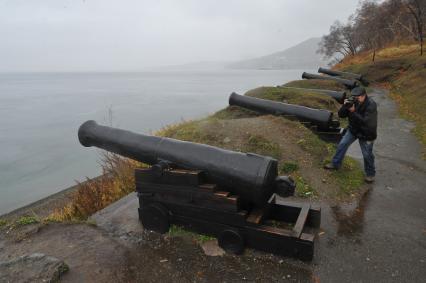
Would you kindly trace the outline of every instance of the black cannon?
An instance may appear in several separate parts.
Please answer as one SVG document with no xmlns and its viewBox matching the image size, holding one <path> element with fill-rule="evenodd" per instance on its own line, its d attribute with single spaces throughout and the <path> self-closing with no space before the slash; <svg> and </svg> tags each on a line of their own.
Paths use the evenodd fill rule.
<svg viewBox="0 0 426 283">
<path fill-rule="evenodd" d="M 317 127 L 319 131 L 327 131 L 331 128 L 339 128 L 339 122 L 332 119 L 334 114 L 330 111 L 321 109 L 315 109 L 303 106 L 290 104 L 268 100 L 245 96 L 232 93 L 229 98 L 229 105 L 234 105 L 262 113 L 276 115 L 296 117 L 299 121 L 308 123 Z"/>
<path fill-rule="evenodd" d="M 226 150 L 212 146 L 188 142 L 167 138 L 137 134 L 124 130 L 99 125 L 94 121 L 87 121 L 80 127 L 78 135 L 81 144 L 87 147 L 94 146 L 152 165 L 156 165 L 156 169 L 164 164 L 169 165 L 177 164 L 180 169 L 202 170 L 206 172 L 206 181 L 217 184 L 233 194 L 239 195 L 245 205 L 263 205 L 276 190 L 275 181 L 277 174 L 277 160 L 269 157 Z"/>
<path fill-rule="evenodd" d="M 279 86 L 280 88 L 284 88 L 301 90 L 314 92 L 324 94 L 333 98 L 338 102 L 342 105 L 346 97 L 346 92 L 344 91 L 338 91 L 322 89 L 316 89 L 302 88 L 283 86 Z"/>
<path fill-rule="evenodd" d="M 357 74 L 348 72 L 337 71 L 320 67 L 318 70 L 318 73 L 321 73 L 326 74 L 332 76 L 339 76 L 350 79 L 354 79 L 360 81 L 361 81 L 363 76 L 361 74 Z"/>
<path fill-rule="evenodd" d="M 289 196 L 294 193 L 295 185 L 291 178 L 284 176 L 277 176 L 277 160 L 270 157 L 247 153 L 236 152 L 207 145 L 160 137 L 138 134 L 123 130 L 99 125 L 93 121 L 88 121 L 80 126 L 78 136 L 81 144 L 87 147 L 94 146 L 149 164 L 149 168 L 135 168 L 135 178 L 139 201 L 139 217 L 145 229 L 163 233 L 167 232 L 172 224 L 182 225 L 196 231 L 218 237 L 220 246 L 230 252 L 241 253 L 246 246 L 274 253 L 292 256 L 307 260 L 312 259 L 313 251 L 314 235 L 308 232 L 309 228 L 318 228 L 320 223 L 320 209 L 307 204 L 302 205 L 285 202 L 280 196 Z M 295 224 L 293 229 L 281 229 L 270 225 L 283 222 Z"/>
<path fill-rule="evenodd" d="M 369 83 L 365 77 L 363 75 L 354 73 L 338 71 L 333 70 L 319 67 L 318 72 L 332 76 L 337 76 L 349 79 L 353 79 L 357 80 L 363 84 L 363 85 L 368 86 L 369 84 Z"/>
<path fill-rule="evenodd" d="M 355 88 L 358 84 L 357 81 L 353 80 L 344 79 L 330 76 L 320 75 L 312 74 L 304 72 L 303 71 L 302 78 L 305 79 L 313 79 L 328 80 L 332 80 L 337 82 L 343 84 L 346 88 L 351 89 Z"/>
</svg>

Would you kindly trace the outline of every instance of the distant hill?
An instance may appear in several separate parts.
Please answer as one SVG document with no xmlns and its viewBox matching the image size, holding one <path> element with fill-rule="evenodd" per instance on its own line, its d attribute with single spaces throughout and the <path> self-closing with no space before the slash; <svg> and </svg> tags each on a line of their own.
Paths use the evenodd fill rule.
<svg viewBox="0 0 426 283">
<path fill-rule="evenodd" d="M 321 38 L 311 38 L 285 50 L 268 55 L 256 58 L 231 63 L 226 66 L 227 68 L 236 69 L 292 69 L 307 68 L 314 69 L 320 66 L 326 66 L 328 62 L 322 59 L 322 55 L 316 53 Z"/>
</svg>

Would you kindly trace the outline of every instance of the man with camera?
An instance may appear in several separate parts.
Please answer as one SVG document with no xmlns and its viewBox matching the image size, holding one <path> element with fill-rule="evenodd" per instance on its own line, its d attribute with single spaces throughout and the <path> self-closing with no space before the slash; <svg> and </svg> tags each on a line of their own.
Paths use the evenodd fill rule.
<svg viewBox="0 0 426 283">
<path fill-rule="evenodd" d="M 351 92 L 351 97 L 344 102 L 338 113 L 339 117 L 344 118 L 348 117 L 349 125 L 345 133 L 337 147 L 337 149 L 331 163 L 325 165 L 324 168 L 331 170 L 340 168 L 347 150 L 352 143 L 358 138 L 364 161 L 364 168 L 366 176 L 364 180 L 368 183 L 374 182 L 375 170 L 373 147 L 374 141 L 377 136 L 377 105 L 372 99 L 367 96 L 366 91 L 363 87 L 356 87 Z"/>
</svg>

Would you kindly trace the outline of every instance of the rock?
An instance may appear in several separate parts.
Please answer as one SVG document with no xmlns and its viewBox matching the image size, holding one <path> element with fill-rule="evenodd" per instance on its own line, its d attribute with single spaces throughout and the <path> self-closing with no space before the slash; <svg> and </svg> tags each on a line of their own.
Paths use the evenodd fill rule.
<svg viewBox="0 0 426 283">
<path fill-rule="evenodd" d="M 4 261 L 0 262 L 0 282 L 59 282 L 61 277 L 69 268 L 64 262 L 56 258 L 40 253 L 34 253 L 34 254 L 22 256 L 8 261 Z"/>
<path fill-rule="evenodd" d="M 216 238 L 215 240 L 211 240 L 204 243 L 201 246 L 205 254 L 209 256 L 221 256 L 225 254 L 225 251 L 221 248 L 219 247 Z"/>
</svg>

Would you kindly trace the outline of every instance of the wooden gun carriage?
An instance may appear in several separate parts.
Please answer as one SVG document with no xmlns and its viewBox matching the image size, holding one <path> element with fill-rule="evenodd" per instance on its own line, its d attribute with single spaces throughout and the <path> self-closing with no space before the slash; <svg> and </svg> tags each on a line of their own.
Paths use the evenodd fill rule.
<svg viewBox="0 0 426 283">
<path fill-rule="evenodd" d="M 276 254 L 295 257 L 305 260 L 311 260 L 314 252 L 315 229 L 319 228 L 321 215 L 320 208 L 306 204 L 298 204 L 287 201 L 283 198 L 294 193 L 295 185 L 291 178 L 284 176 L 277 176 L 277 160 L 269 157 L 226 150 L 211 146 L 165 138 L 137 134 L 127 131 L 98 125 L 93 121 L 88 121 L 79 128 L 79 140 L 83 146 L 94 146 L 150 164 L 150 168 L 140 168 L 135 170 L 136 188 L 140 204 L 139 217 L 145 229 L 166 234 L 172 224 L 183 226 L 195 231 L 217 237 L 219 244 L 224 250 L 238 254 L 248 247 Z"/>
</svg>

